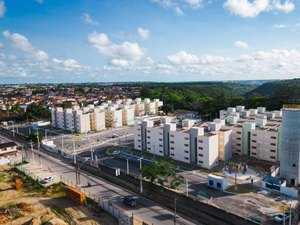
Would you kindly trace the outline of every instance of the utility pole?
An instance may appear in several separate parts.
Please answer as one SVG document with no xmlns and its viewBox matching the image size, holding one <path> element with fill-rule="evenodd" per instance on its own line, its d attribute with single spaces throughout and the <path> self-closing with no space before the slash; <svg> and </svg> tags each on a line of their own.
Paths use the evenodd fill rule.
<svg viewBox="0 0 300 225">
<path fill-rule="evenodd" d="M 292 221 L 291 206 L 291 204 L 289 204 L 289 225 L 293 224 L 291 223 Z"/>
<path fill-rule="evenodd" d="M 62 137 L 62 142 L 61 143 L 62 147 L 61 145 L 62 149 L 62 153 L 64 148 L 63 138 L 63 134 Z"/>
<path fill-rule="evenodd" d="M 188 198 L 189 194 L 188 182 L 188 178 L 186 178 L 186 195 Z"/>
<path fill-rule="evenodd" d="M 176 217 L 177 211 L 176 213 L 177 209 L 176 206 L 177 208 L 177 200 L 175 197 L 174 202 L 174 225 L 176 225 Z"/>
<path fill-rule="evenodd" d="M 126 161 L 127 159 L 127 174 L 131 173 L 129 171 L 129 159 L 127 157 Z"/>
<path fill-rule="evenodd" d="M 285 212 L 285 208 L 283 204 L 283 225 L 285 225 L 285 221 L 286 217 Z"/>
<path fill-rule="evenodd" d="M 238 166 L 236 166 L 235 169 L 235 185 L 234 189 L 237 190 L 237 170 Z"/>
<path fill-rule="evenodd" d="M 73 157 L 74 163 L 76 166 L 76 152 L 75 145 L 75 141 L 73 138 Z"/>
<path fill-rule="evenodd" d="M 142 161 L 143 157 L 140 157 L 140 194 L 144 193 L 143 192 L 143 188 L 142 175 Z"/>
<path fill-rule="evenodd" d="M 35 164 L 34 154 L 33 149 L 33 142 L 30 142 L 31 146 L 32 154 L 33 164 Z"/>
</svg>

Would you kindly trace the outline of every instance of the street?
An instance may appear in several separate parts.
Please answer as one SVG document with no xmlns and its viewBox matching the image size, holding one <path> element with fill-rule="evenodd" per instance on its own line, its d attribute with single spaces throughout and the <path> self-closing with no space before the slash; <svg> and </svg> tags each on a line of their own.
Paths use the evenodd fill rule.
<svg viewBox="0 0 300 225">
<path fill-rule="evenodd" d="M 81 170 L 81 186 L 88 190 L 90 193 L 100 197 L 103 201 L 109 201 L 111 204 L 125 212 L 129 215 L 134 215 L 134 217 L 138 218 L 150 224 L 160 224 L 169 225 L 174 224 L 174 212 L 167 209 L 150 200 L 132 193 L 126 190 L 111 184 L 107 181 L 91 175 Z M 58 159 L 46 154 L 46 152 L 39 152 L 35 149 L 32 154 L 31 150 L 27 150 L 27 155 L 32 162 L 24 166 L 26 169 L 34 173 L 41 179 L 47 176 L 54 176 L 54 182 L 59 182 L 62 177 L 71 181 L 74 185 L 76 181 L 75 171 L 74 167 L 64 158 Z M 122 203 L 123 197 L 128 195 L 132 195 L 136 197 L 137 207 L 130 208 Z M 176 221 L 177 219 L 178 224 L 202 224 L 197 221 L 193 220 L 182 215 L 177 214 Z M 88 181 L 91 182 L 91 187 L 86 187 Z M 34 158 L 34 164 L 33 161 L 33 156 Z"/>
</svg>

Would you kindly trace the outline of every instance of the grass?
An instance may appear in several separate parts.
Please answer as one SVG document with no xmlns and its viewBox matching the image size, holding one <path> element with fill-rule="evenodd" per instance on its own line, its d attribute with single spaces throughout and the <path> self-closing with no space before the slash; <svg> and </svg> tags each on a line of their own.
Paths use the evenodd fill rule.
<svg viewBox="0 0 300 225">
<path fill-rule="evenodd" d="M 228 192 L 242 194 L 248 194 L 253 193 L 253 192 L 246 188 L 237 186 L 237 190 L 235 190 L 235 186 L 233 186 L 235 185 L 231 186 L 227 189 L 225 190 Z"/>
<path fill-rule="evenodd" d="M 35 180 L 28 176 L 24 173 L 14 169 L 13 173 L 13 177 L 12 181 L 14 182 L 16 178 L 18 178 L 22 180 L 23 184 L 22 186 L 25 191 L 33 193 L 35 196 L 40 197 L 45 197 L 56 198 L 65 197 L 65 192 L 66 186 L 62 183 L 56 183 L 52 185 L 46 187 L 42 186 L 38 180 Z"/>
<path fill-rule="evenodd" d="M 5 179 L 7 179 L 5 174 L 4 173 L 0 173 L 0 182 L 3 182 L 7 180 Z"/>
<path fill-rule="evenodd" d="M 106 152 L 108 155 L 112 155 L 114 151 L 115 152 L 119 150 L 115 147 L 113 147 L 109 148 Z"/>
</svg>

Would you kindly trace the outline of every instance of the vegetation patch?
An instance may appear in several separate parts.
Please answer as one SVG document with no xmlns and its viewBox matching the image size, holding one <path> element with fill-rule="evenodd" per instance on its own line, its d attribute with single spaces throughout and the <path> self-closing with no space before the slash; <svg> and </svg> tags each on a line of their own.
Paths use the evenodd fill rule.
<svg viewBox="0 0 300 225">
<path fill-rule="evenodd" d="M 250 190 L 244 187 L 237 186 L 237 188 L 236 190 L 234 185 L 226 189 L 227 192 L 242 194 L 250 194 L 254 193 Z"/>
</svg>

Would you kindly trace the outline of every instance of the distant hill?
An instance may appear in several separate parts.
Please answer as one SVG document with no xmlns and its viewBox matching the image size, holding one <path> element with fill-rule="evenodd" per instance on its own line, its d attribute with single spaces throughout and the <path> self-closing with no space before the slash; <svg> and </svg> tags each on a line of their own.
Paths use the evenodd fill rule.
<svg viewBox="0 0 300 225">
<path fill-rule="evenodd" d="M 298 79 L 286 80 L 280 80 L 264 83 L 256 88 L 248 92 L 243 96 L 248 97 L 255 95 L 265 96 L 269 96 L 273 95 L 278 91 L 283 88 L 292 87 L 299 87 L 300 89 L 300 78 L 296 78 Z"/>
</svg>

